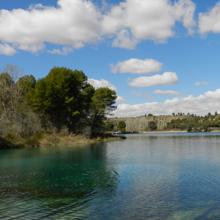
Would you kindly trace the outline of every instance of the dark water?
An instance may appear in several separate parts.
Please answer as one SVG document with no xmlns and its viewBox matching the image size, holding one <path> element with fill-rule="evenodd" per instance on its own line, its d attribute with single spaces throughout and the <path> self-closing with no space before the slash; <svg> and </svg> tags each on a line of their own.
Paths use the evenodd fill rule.
<svg viewBox="0 0 220 220">
<path fill-rule="evenodd" d="M 0 151 L 0 219 L 75 219 L 104 220 L 145 220 L 149 219 L 154 220 L 200 220 L 211 219 L 216 220 L 220 219 L 220 137 L 215 134 L 210 135 L 192 134 L 160 134 L 150 134 L 129 136 L 127 140 L 101 144 L 72 149 L 41 149 Z"/>
</svg>

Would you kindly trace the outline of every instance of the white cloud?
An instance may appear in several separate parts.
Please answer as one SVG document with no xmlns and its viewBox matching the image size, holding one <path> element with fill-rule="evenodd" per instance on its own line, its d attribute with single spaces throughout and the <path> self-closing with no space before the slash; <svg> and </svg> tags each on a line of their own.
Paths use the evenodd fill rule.
<svg viewBox="0 0 220 220">
<path fill-rule="evenodd" d="M 151 73 L 159 72 L 161 69 L 162 65 L 159 61 L 152 59 L 143 59 L 145 60 L 132 58 L 131 59 L 120 62 L 112 66 L 112 71 L 115 73 L 134 73 L 138 74 Z"/>
<path fill-rule="evenodd" d="M 129 84 L 133 87 L 147 87 L 161 85 L 169 85 L 176 84 L 178 80 L 176 73 L 170 72 L 166 72 L 161 75 L 158 74 L 153 76 L 145 76 L 136 78 L 131 80 Z"/>
<path fill-rule="evenodd" d="M 23 50 L 33 52 L 37 52 L 44 49 L 46 44 L 58 45 L 64 47 L 79 48 L 91 43 L 99 41 L 100 39 L 113 37 L 113 46 L 128 48 L 134 48 L 136 44 L 143 40 L 164 41 L 171 37 L 175 34 L 174 29 L 176 22 L 181 22 L 188 29 L 192 29 L 194 22 L 193 17 L 195 6 L 191 0 L 180 0 L 176 3 L 166 0 L 149 0 L 145 1 L 135 0 L 127 0 L 114 5 L 107 9 L 98 8 L 91 0 L 58 0 L 56 6 L 32 5 L 26 9 L 21 8 L 9 10 L 0 9 L 0 43 L 5 43 L 16 50 Z M 52 53 L 61 54 L 57 49 Z"/>
<path fill-rule="evenodd" d="M 220 3 L 217 3 L 209 12 L 201 13 L 199 15 L 199 28 L 200 32 L 204 34 L 210 32 L 216 33 L 220 33 Z"/>
<path fill-rule="evenodd" d="M 17 52 L 16 51 L 14 48 L 7 44 L 0 44 L 0 55 L 12 56 L 13 55 Z"/>
<path fill-rule="evenodd" d="M 45 43 L 68 46 L 75 48 L 83 47 L 86 43 L 95 42 L 100 39 L 101 32 L 100 21 L 101 15 L 95 6 L 91 1 L 81 0 L 58 0 L 56 7 L 33 6 L 28 9 L 0 10 L 0 42 L 3 41 L 8 43 L 18 49 L 36 52 L 42 49 Z"/>
<path fill-rule="evenodd" d="M 116 100 L 116 103 L 119 104 L 125 103 L 125 99 L 123 97 L 119 96 L 118 96 Z"/>
<path fill-rule="evenodd" d="M 113 40 L 112 46 L 115 47 L 130 49 L 134 49 L 136 46 L 138 42 L 138 40 L 133 37 L 131 33 L 127 30 L 121 30 L 117 33 L 117 37 Z"/>
<path fill-rule="evenodd" d="M 159 95 L 167 95 L 178 96 L 179 94 L 179 92 L 174 90 L 158 90 L 160 89 L 156 90 L 152 93 Z"/>
<path fill-rule="evenodd" d="M 103 79 L 99 80 L 93 79 L 88 79 L 88 81 L 93 87 L 97 89 L 98 88 L 107 87 L 115 91 L 117 91 L 117 88 L 112 84 L 108 81 Z"/>
<path fill-rule="evenodd" d="M 190 96 L 179 98 L 169 99 L 162 102 L 152 102 L 140 104 L 133 105 L 129 104 L 119 104 L 117 109 L 115 112 L 115 116 L 121 117 L 132 116 L 138 116 L 143 115 L 149 112 L 154 114 L 161 115 L 172 114 L 173 112 L 178 113 L 178 112 L 198 114 L 200 115 L 204 115 L 208 113 L 208 112 L 212 112 L 213 113 L 217 111 L 219 112 L 220 110 L 220 89 L 218 89 L 214 91 L 209 91 L 201 95 L 197 96 Z"/>
<path fill-rule="evenodd" d="M 194 14 L 196 7 L 196 5 L 192 2 L 194 1 L 188 0 L 180 0 L 176 5 L 175 12 L 176 10 L 176 17 L 180 19 L 180 21 L 182 21 L 184 27 L 187 28 L 188 32 L 191 34 L 196 25 L 196 22 L 194 20 Z"/>
<path fill-rule="evenodd" d="M 181 0 L 175 3 L 168 0 L 149 0 L 145 1 L 135 0 L 128 0 L 121 2 L 117 5 L 113 6 L 109 13 L 104 16 L 104 23 L 103 21 L 104 32 L 116 36 L 113 43 L 113 46 L 121 47 L 126 48 L 134 48 L 137 43 L 143 40 L 150 40 L 162 42 L 173 36 L 175 34 L 173 29 L 177 21 L 182 22 L 183 26 L 191 32 L 195 24 L 193 19 L 195 8 L 195 4 L 190 0 Z"/>
<path fill-rule="evenodd" d="M 64 47 L 60 48 L 56 48 L 51 50 L 48 50 L 48 53 L 55 55 L 67 55 L 73 51 L 73 48 L 69 47 Z"/>
<path fill-rule="evenodd" d="M 209 83 L 206 81 L 198 81 L 194 83 L 194 86 L 200 87 L 201 86 L 205 86 Z"/>
</svg>

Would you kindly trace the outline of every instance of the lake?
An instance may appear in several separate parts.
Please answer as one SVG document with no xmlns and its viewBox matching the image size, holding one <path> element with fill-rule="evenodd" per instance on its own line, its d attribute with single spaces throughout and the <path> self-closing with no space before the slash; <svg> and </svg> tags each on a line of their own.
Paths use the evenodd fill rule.
<svg viewBox="0 0 220 220">
<path fill-rule="evenodd" d="M 192 220 L 220 219 L 220 135 L 216 133 L 207 134 L 165 133 L 150 133 L 139 135 L 128 135 L 126 140 L 117 141 L 76 148 L 49 148 L 13 150 L 1 150 L 0 155 L 0 219 L 64 219 L 117 220 Z"/>
</svg>

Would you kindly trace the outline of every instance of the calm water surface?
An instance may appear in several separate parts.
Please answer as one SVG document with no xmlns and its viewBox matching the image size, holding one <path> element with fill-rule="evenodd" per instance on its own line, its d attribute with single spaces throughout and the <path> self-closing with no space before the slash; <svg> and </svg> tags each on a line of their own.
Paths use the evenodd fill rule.
<svg viewBox="0 0 220 220">
<path fill-rule="evenodd" d="M 154 133 L 156 134 L 131 135 L 125 140 L 71 149 L 45 149 L 11 150 L 0 151 L 0 219 L 75 219 L 104 220 L 152 220 L 202 220 L 211 219 L 216 220 L 220 219 L 220 135 L 216 134 L 166 134 Z"/>
</svg>

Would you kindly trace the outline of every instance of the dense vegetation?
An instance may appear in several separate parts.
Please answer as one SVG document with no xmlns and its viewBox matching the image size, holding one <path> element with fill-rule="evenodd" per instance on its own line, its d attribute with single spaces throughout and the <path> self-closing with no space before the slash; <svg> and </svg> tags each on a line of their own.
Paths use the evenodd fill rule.
<svg viewBox="0 0 220 220">
<path fill-rule="evenodd" d="M 117 124 L 118 131 L 122 132 L 122 133 L 126 132 L 126 125 L 125 121 L 119 121 L 118 126 Z"/>
<path fill-rule="evenodd" d="M 26 141 L 36 139 L 43 133 L 57 133 L 64 132 L 68 134 L 82 134 L 91 137 L 96 137 L 104 134 L 106 129 L 105 120 L 106 116 L 112 112 L 115 108 L 116 92 L 108 88 L 100 88 L 96 89 L 88 83 L 86 75 L 81 71 L 64 68 L 55 67 L 49 72 L 47 76 L 41 79 L 37 80 L 34 76 L 30 75 L 23 76 L 15 80 L 11 73 L 7 72 L 0 73 L 0 136 L 1 140 L 6 140 L 12 142 L 22 140 Z"/>
<path fill-rule="evenodd" d="M 188 114 L 187 117 L 186 117 L 182 119 L 177 119 L 173 120 L 167 124 L 167 128 L 169 129 L 173 129 L 186 130 L 189 132 L 198 132 L 202 131 L 206 132 L 220 128 L 220 114 L 219 116 L 217 112 L 213 115 L 210 113 L 205 116 L 200 116 L 192 115 Z"/>
</svg>

